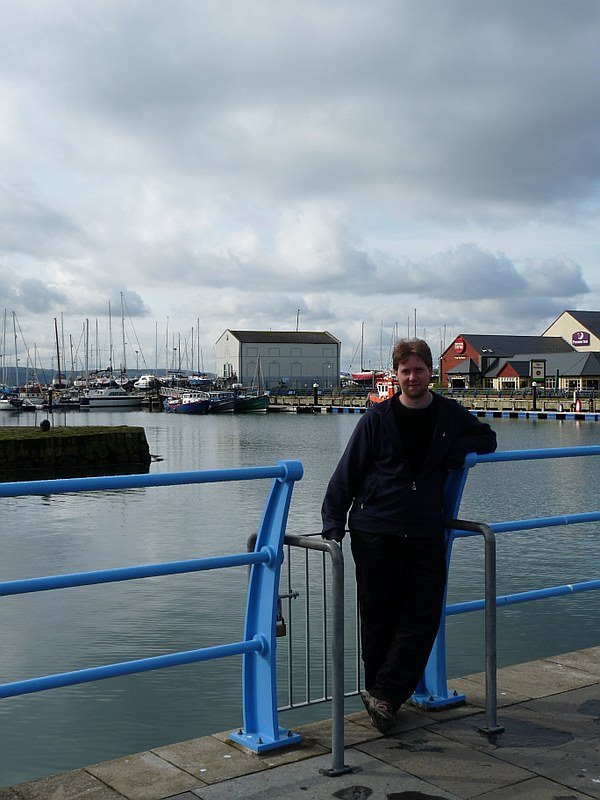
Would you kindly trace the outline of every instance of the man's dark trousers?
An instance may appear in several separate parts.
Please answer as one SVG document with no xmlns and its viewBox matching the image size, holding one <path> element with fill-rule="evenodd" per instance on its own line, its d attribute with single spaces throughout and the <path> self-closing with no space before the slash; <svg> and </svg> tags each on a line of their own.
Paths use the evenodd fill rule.
<svg viewBox="0 0 600 800">
<path fill-rule="evenodd" d="M 439 627 L 446 581 L 446 549 L 443 534 L 438 538 L 408 538 L 379 534 L 373 534 L 351 530 L 351 545 L 355 566 L 360 613 L 362 656 L 365 674 L 365 687 L 375 698 L 389 701 L 396 711 L 413 693 L 424 670 Z"/>
</svg>

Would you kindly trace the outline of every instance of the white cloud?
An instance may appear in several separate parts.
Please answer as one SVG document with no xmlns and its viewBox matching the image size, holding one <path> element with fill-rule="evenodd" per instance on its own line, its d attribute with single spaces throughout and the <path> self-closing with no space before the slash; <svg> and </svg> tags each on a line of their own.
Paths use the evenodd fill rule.
<svg viewBox="0 0 600 800">
<path fill-rule="evenodd" d="M 292 328 L 299 308 L 306 327 L 328 329 L 353 350 L 363 320 L 375 353 L 382 323 L 403 333 L 416 307 L 422 328 L 437 338 L 441 328 L 539 333 L 566 307 L 600 307 L 599 247 L 600 108 L 594 76 L 599 68 L 600 7 L 592 0 L 470 3 L 465 0 L 335 0 L 331 2 L 176 0 L 168 6 L 103 0 L 89 5 L 25 0 L 0 9 L 4 38 L 0 61 L 3 114 L 0 123 L 0 286 L 6 307 L 14 306 L 32 341 L 50 343 L 52 318 L 61 313 L 75 331 L 85 318 L 104 317 L 123 291 L 146 339 L 153 342 L 155 324 L 187 330 L 201 317 L 205 341 L 211 344 L 225 327 Z"/>
</svg>

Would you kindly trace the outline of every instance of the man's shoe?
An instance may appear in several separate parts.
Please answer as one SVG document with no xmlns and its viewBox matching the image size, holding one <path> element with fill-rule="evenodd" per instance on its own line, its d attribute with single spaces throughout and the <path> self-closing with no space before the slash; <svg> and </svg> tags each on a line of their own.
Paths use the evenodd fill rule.
<svg viewBox="0 0 600 800">
<path fill-rule="evenodd" d="M 385 734 L 394 726 L 396 715 L 390 703 L 384 700 L 380 700 L 374 697 L 366 690 L 362 690 L 360 694 L 363 703 L 371 719 L 372 723 L 377 730 Z"/>
</svg>

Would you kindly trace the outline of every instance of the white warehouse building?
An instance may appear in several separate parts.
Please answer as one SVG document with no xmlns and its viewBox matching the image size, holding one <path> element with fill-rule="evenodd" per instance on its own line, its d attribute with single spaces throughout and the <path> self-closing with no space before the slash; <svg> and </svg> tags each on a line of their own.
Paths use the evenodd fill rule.
<svg viewBox="0 0 600 800">
<path fill-rule="evenodd" d="M 218 378 L 233 379 L 247 386 L 260 382 L 265 389 L 273 389 L 280 386 L 286 386 L 297 391 L 312 387 L 315 383 L 325 389 L 339 386 L 341 342 L 328 332 L 244 331 L 227 329 L 215 343 L 215 359 Z"/>
</svg>

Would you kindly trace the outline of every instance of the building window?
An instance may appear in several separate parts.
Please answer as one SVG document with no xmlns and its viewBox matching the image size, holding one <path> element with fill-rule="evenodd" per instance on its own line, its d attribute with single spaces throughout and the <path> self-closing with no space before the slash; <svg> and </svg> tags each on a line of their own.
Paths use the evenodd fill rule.
<svg viewBox="0 0 600 800">
<path fill-rule="evenodd" d="M 301 357 L 302 355 L 302 349 L 298 347 L 292 347 L 290 352 L 290 356 L 293 357 Z"/>
<path fill-rule="evenodd" d="M 271 357 L 279 357 L 280 355 L 280 348 L 278 347 L 270 347 L 268 350 L 268 355 Z"/>
<path fill-rule="evenodd" d="M 245 355 L 248 357 L 257 357 L 258 355 L 258 348 L 256 347 L 247 347 Z"/>
</svg>

